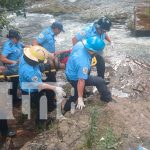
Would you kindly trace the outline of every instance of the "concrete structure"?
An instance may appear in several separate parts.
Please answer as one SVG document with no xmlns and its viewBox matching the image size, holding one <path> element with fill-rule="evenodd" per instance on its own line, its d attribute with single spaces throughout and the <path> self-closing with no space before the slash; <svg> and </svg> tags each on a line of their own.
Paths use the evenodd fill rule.
<svg viewBox="0 0 150 150">
<path fill-rule="evenodd" d="M 134 24 L 134 29 L 133 31 L 135 36 L 150 36 L 150 6 L 146 5 L 148 6 L 139 6 L 135 8 L 134 13 L 134 22 L 133 20 Z"/>
</svg>

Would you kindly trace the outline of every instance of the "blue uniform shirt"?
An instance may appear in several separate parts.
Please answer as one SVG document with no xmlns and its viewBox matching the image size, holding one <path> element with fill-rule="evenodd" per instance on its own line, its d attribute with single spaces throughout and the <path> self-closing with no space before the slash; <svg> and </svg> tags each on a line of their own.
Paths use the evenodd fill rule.
<svg viewBox="0 0 150 150">
<path fill-rule="evenodd" d="M 16 43 L 16 44 L 11 41 L 13 40 L 9 40 L 5 42 L 2 48 L 2 53 L 1 54 L 11 60 L 18 61 L 21 56 L 23 52 L 24 45 L 20 42 Z"/>
<path fill-rule="evenodd" d="M 54 35 L 55 37 L 53 30 L 52 31 L 51 27 L 47 27 L 49 28 L 44 29 L 39 35 L 36 39 L 40 45 L 49 51 L 49 52 L 54 53 L 55 51 L 55 42 Z"/>
<path fill-rule="evenodd" d="M 95 24 L 90 24 L 90 25 L 86 27 L 76 34 L 75 36 L 78 42 L 79 41 L 83 41 L 81 40 L 86 39 L 93 36 L 99 36 L 103 41 L 105 39 L 106 35 L 105 33 L 101 34 L 101 35 L 97 33 L 96 29 L 94 25 Z"/>
<path fill-rule="evenodd" d="M 32 93 L 33 92 L 37 92 L 38 90 L 38 85 L 42 83 L 42 74 L 38 65 L 36 66 L 32 66 L 26 63 L 26 62 L 23 57 L 22 55 L 20 62 L 19 69 L 19 79 L 20 85 L 22 90 L 26 92 L 29 92 L 29 88 L 31 88 L 30 92 Z M 27 82 L 30 84 L 26 85 L 24 83 L 26 82 L 27 84 Z"/>
<path fill-rule="evenodd" d="M 24 46 L 23 43 L 19 42 L 17 43 L 13 43 L 13 41 L 9 39 L 10 40 L 8 40 L 4 43 L 2 48 L 2 52 L 1 54 L 6 57 L 7 57 L 7 59 L 15 61 L 18 61 L 22 55 L 23 54 L 23 50 Z M 7 68 L 8 70 L 4 73 L 9 74 L 13 74 L 18 73 L 18 64 L 7 64 Z"/>
<path fill-rule="evenodd" d="M 88 73 L 90 69 L 91 59 L 91 57 L 87 50 L 85 49 L 83 44 L 81 43 L 83 42 L 79 42 L 74 46 L 73 47 L 73 48 L 68 60 L 66 67 L 66 75 L 68 79 L 68 80 L 72 80 L 76 81 L 80 79 L 82 79 L 86 80 L 88 77 Z"/>
</svg>

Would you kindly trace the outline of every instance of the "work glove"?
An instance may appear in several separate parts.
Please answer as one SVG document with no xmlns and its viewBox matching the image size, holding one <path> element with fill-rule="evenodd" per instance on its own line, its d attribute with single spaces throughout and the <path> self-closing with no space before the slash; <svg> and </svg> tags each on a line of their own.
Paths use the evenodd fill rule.
<svg viewBox="0 0 150 150">
<path fill-rule="evenodd" d="M 110 43 L 111 49 L 114 49 L 114 42 L 112 40 Z"/>
<path fill-rule="evenodd" d="M 83 107 L 85 107 L 83 100 L 83 97 L 78 97 L 77 106 L 76 107 L 77 109 L 81 109 L 82 111 Z"/>
</svg>

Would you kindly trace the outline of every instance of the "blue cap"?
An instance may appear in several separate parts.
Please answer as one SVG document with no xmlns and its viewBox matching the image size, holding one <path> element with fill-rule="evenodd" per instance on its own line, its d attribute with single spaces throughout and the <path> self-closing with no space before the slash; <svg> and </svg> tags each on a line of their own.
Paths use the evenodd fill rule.
<svg viewBox="0 0 150 150">
<path fill-rule="evenodd" d="M 54 28 L 58 28 L 60 31 L 65 32 L 63 28 L 63 27 L 62 23 L 61 23 L 57 21 L 55 21 L 52 25 L 51 27 Z"/>
<path fill-rule="evenodd" d="M 21 38 L 20 32 L 19 32 L 15 30 L 11 29 L 10 31 L 9 29 L 9 34 L 6 36 L 9 38 L 16 38 L 18 40 L 22 39 Z"/>
</svg>

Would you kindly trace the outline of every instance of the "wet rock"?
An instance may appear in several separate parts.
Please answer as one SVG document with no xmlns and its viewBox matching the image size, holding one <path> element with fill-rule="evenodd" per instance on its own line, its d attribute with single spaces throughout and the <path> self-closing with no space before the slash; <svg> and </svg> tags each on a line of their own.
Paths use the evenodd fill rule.
<svg viewBox="0 0 150 150">
<path fill-rule="evenodd" d="M 106 3 L 106 1 L 102 0 L 103 1 L 93 0 L 95 1 L 85 0 L 80 1 L 78 0 L 67 0 L 69 1 L 60 0 L 54 1 L 56 0 L 43 0 L 45 1 L 40 1 L 40 3 L 35 1 L 33 6 L 28 8 L 27 10 L 30 12 L 50 13 L 56 15 L 60 15 L 69 13 L 74 14 L 78 13 L 77 18 L 83 21 L 92 21 L 100 17 L 101 16 L 108 16 L 113 22 L 120 23 L 124 23 L 126 19 L 128 16 L 129 10 L 130 12 L 137 3 L 138 5 L 138 1 L 133 3 L 125 1 L 121 0 L 122 1 L 116 1 L 110 0 L 110 1 Z"/>
</svg>

